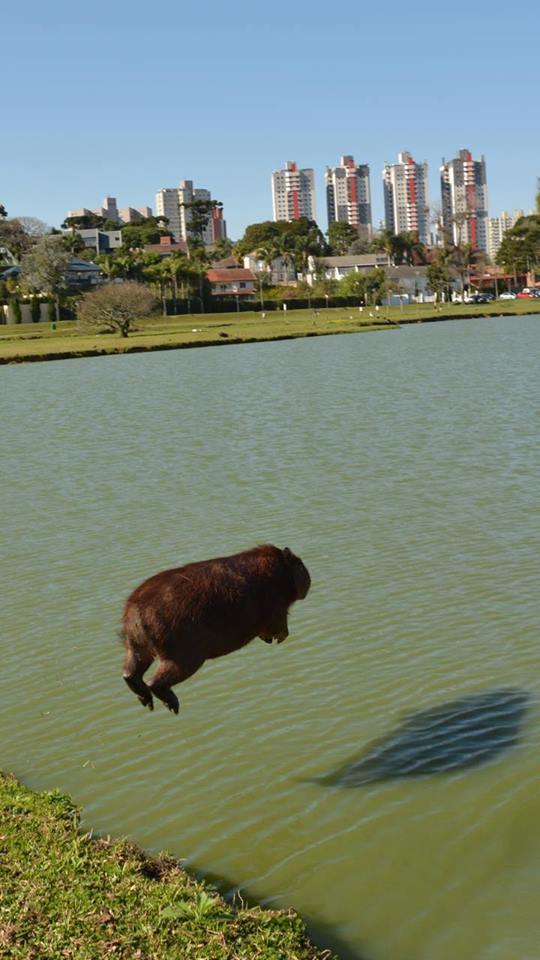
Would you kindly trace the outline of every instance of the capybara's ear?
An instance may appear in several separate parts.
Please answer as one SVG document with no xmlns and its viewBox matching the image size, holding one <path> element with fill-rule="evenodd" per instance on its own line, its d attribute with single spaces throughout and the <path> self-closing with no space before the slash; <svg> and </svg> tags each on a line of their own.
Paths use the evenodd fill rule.
<svg viewBox="0 0 540 960">
<path fill-rule="evenodd" d="M 286 560 L 290 560 L 292 556 L 291 550 L 287 547 L 285 547 L 282 551 L 283 558 Z"/>
</svg>

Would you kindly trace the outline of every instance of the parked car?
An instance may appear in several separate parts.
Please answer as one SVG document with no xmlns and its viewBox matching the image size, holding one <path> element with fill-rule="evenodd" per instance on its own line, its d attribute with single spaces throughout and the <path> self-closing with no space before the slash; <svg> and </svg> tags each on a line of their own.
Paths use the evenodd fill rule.
<svg viewBox="0 0 540 960">
<path fill-rule="evenodd" d="M 487 294 L 482 293 L 478 293 L 473 295 L 469 295 L 466 301 L 467 303 L 482 304 L 488 303 L 490 299 Z"/>
<path fill-rule="evenodd" d="M 499 295 L 499 299 L 502 300 L 511 300 L 516 299 L 516 294 L 512 292 L 504 292 L 500 294 Z"/>
<path fill-rule="evenodd" d="M 522 291 L 517 293 L 516 297 L 518 298 L 516 299 L 529 299 L 533 298 L 534 295 L 529 292 L 529 290 L 524 290 Z"/>
</svg>

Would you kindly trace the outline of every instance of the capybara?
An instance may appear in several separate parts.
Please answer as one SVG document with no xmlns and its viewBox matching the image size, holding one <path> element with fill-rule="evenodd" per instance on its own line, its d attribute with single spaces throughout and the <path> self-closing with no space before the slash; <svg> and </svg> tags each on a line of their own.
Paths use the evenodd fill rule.
<svg viewBox="0 0 540 960">
<path fill-rule="evenodd" d="M 287 548 L 281 549 L 267 543 L 234 555 L 192 563 L 156 574 L 139 585 L 128 598 L 124 608 L 122 633 L 126 651 L 123 678 L 143 705 L 153 709 L 153 694 L 165 703 L 170 710 L 178 714 L 179 702 L 171 687 L 193 675 L 206 660 L 225 655 L 246 645 L 257 636 L 270 644 L 275 637 L 281 643 L 288 635 L 287 611 L 295 601 L 306 596 L 312 582 L 304 563 Z M 159 664 L 148 686 L 143 679 L 143 674 L 157 657 Z"/>
</svg>

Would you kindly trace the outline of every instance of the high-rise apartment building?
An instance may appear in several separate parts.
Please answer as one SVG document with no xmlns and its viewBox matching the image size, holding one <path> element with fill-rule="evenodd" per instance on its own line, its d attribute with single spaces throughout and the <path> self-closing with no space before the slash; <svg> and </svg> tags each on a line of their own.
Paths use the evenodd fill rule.
<svg viewBox="0 0 540 960">
<path fill-rule="evenodd" d="M 479 160 L 474 160 L 470 151 L 462 148 L 456 158 L 447 163 L 444 158 L 440 167 L 443 229 L 447 239 L 454 244 L 469 243 L 476 249 L 488 252 L 488 207 L 486 169 L 484 157 Z"/>
<path fill-rule="evenodd" d="M 168 224 L 175 241 L 186 241 L 188 237 L 188 226 L 192 216 L 192 209 L 190 205 L 195 201 L 211 201 L 211 194 L 209 190 L 194 188 L 192 180 L 182 180 L 177 188 L 162 188 L 156 195 L 156 215 L 168 218 Z M 222 208 L 216 206 L 211 209 L 207 225 L 203 235 L 205 245 L 209 245 L 226 238 L 226 223 L 223 217 Z"/>
<path fill-rule="evenodd" d="M 288 161 L 285 169 L 272 172 L 272 189 L 273 217 L 274 221 L 290 221 L 305 217 L 311 220 L 316 220 L 315 189 L 314 169 L 308 168 L 299 170 L 296 162 Z"/>
<path fill-rule="evenodd" d="M 180 216 L 178 196 L 178 188 L 161 188 L 156 194 L 155 198 L 156 214 L 157 218 L 164 217 L 168 222 L 168 229 L 170 229 L 175 241 L 181 240 L 180 225 Z"/>
<path fill-rule="evenodd" d="M 503 211 L 499 217 L 488 218 L 488 251 L 490 259 L 494 261 L 506 232 L 514 226 L 519 219 L 525 215 L 523 210 L 516 209 L 513 214 Z"/>
<path fill-rule="evenodd" d="M 386 228 L 395 234 L 406 232 L 416 233 L 420 241 L 426 244 L 430 242 L 428 175 L 428 163 L 416 163 L 411 154 L 406 151 L 398 154 L 398 163 L 385 165 L 383 172 L 383 180 Z"/>
<path fill-rule="evenodd" d="M 357 229 L 360 237 L 369 238 L 372 232 L 371 197 L 369 165 L 365 164 L 356 165 L 352 156 L 348 155 L 341 157 L 339 166 L 326 168 L 325 180 L 326 186 L 328 225 L 336 221 L 345 222 Z"/>
</svg>

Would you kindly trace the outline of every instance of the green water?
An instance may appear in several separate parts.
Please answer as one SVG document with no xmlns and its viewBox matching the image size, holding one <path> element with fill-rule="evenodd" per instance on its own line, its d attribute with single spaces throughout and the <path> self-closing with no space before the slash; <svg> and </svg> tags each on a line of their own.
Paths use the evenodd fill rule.
<svg viewBox="0 0 540 960">
<path fill-rule="evenodd" d="M 536 960 L 540 957 L 539 626 L 539 319 L 534 317 L 417 325 L 398 331 L 254 345 L 36 364 L 2 369 L 2 540 L 3 600 L 0 768 L 13 771 L 30 786 L 68 790 L 83 809 L 87 827 L 134 838 L 149 850 L 163 849 L 273 905 L 293 905 L 306 917 L 320 943 L 337 945 L 341 956 L 374 960 Z M 308 598 L 293 608 L 288 642 L 272 647 L 258 641 L 232 656 L 210 663 L 179 689 L 181 715 L 144 711 L 121 680 L 122 651 L 116 635 L 123 599 L 140 580 L 160 569 L 266 542 L 290 546 L 307 564 L 314 584 Z M 406 712 L 423 710 L 467 694 L 510 686 L 531 695 L 518 745 L 484 765 L 421 779 L 397 779 L 350 789 L 314 783 L 397 726 Z"/>
</svg>

